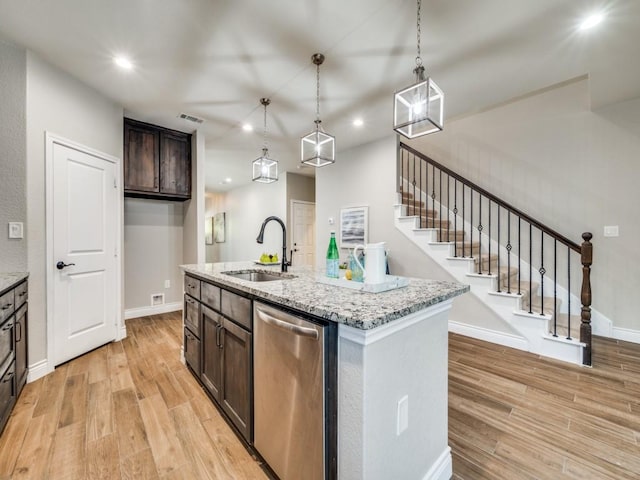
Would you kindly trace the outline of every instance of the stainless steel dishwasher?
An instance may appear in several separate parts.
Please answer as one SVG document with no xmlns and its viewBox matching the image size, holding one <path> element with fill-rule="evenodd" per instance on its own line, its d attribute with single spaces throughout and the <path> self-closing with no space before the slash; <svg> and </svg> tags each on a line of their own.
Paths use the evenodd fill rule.
<svg viewBox="0 0 640 480">
<path fill-rule="evenodd" d="M 325 387 L 326 370 L 331 368 L 331 363 L 327 364 L 327 346 L 332 342 L 327 334 L 329 328 L 256 301 L 254 307 L 254 447 L 281 480 L 318 480 L 335 477 L 326 470 L 332 470 L 332 462 L 327 462 L 327 446 L 332 445 L 327 440 L 332 434 L 325 421 L 327 415 Z M 328 389 L 331 397 L 333 389 Z"/>
</svg>

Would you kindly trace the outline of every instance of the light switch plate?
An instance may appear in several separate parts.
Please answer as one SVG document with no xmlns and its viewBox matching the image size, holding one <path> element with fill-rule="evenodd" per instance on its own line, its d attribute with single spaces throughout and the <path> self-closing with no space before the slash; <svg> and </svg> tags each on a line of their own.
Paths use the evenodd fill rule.
<svg viewBox="0 0 640 480">
<path fill-rule="evenodd" d="M 403 433 L 408 427 L 408 396 L 406 395 L 400 399 L 397 404 L 397 436 Z"/>
<path fill-rule="evenodd" d="M 616 224 L 616 226 L 604 226 L 604 237 L 618 237 L 619 235 L 619 228 Z"/>
<path fill-rule="evenodd" d="M 14 239 L 22 239 L 23 237 L 23 223 L 21 222 L 9 222 L 9 238 Z"/>
</svg>

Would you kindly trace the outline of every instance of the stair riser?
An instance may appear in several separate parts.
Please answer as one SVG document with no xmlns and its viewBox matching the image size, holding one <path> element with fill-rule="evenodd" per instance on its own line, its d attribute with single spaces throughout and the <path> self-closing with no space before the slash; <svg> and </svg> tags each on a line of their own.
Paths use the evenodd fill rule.
<svg viewBox="0 0 640 480">
<path fill-rule="evenodd" d="M 438 227 L 436 235 L 437 241 L 442 242 L 461 242 L 465 237 L 464 232 L 460 231 L 455 232 L 453 231 L 449 232 L 445 231 L 441 231 Z"/>
</svg>

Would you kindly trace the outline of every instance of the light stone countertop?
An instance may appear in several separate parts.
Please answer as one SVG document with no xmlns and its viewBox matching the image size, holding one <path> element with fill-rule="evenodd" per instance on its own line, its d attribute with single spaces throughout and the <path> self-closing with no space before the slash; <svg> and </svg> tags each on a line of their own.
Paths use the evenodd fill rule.
<svg viewBox="0 0 640 480">
<path fill-rule="evenodd" d="M 29 276 L 28 272 L 15 272 L 13 273 L 0 273 L 0 294 L 5 291 L 9 289 Z"/>
<path fill-rule="evenodd" d="M 280 266 L 268 266 L 258 265 L 253 262 L 230 262 L 189 265 L 180 265 L 185 272 L 216 283 L 222 286 L 227 286 L 312 315 L 356 328 L 366 330 L 374 328 L 457 296 L 469 291 L 470 286 L 454 282 L 410 278 L 408 286 L 380 293 L 367 293 L 317 282 L 316 278 L 324 273 L 305 267 L 289 267 L 289 273 L 295 278 L 264 282 L 254 282 L 231 277 L 221 272 L 247 270 L 280 271 Z"/>
</svg>

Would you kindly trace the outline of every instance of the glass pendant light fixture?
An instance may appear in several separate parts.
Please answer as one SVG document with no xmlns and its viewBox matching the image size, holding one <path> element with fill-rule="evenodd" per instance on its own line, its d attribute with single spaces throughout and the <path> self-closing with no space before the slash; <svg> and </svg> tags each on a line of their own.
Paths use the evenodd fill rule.
<svg viewBox="0 0 640 480">
<path fill-rule="evenodd" d="M 421 0 L 417 0 L 417 49 L 416 66 L 413 71 L 416 83 L 397 92 L 394 97 L 394 130 L 406 137 L 411 139 L 428 134 L 438 132 L 443 129 L 443 119 L 444 95 L 442 91 L 430 77 L 425 78 L 425 69 L 422 63 L 420 47 L 421 33 Z"/>
<path fill-rule="evenodd" d="M 319 66 L 323 63 L 325 58 L 323 54 L 316 53 L 312 55 L 312 61 L 316 66 L 317 92 L 315 130 L 301 138 L 301 163 L 317 167 L 321 167 L 335 162 L 335 137 L 324 132 L 321 125 L 320 114 L 320 81 Z"/>
<path fill-rule="evenodd" d="M 278 180 L 278 161 L 269 158 L 267 143 L 267 107 L 270 103 L 270 99 L 261 97 L 260 102 L 264 107 L 264 136 L 262 154 L 261 156 L 253 161 L 253 181 L 264 183 L 271 183 Z"/>
</svg>

